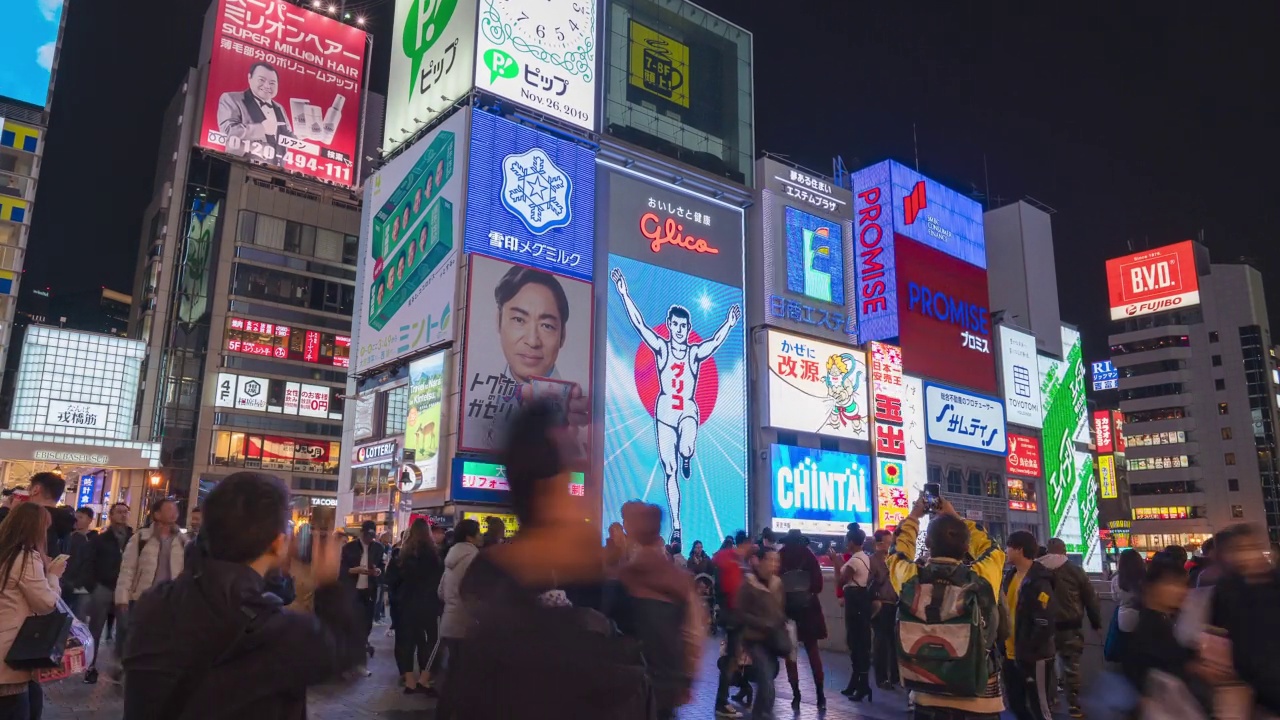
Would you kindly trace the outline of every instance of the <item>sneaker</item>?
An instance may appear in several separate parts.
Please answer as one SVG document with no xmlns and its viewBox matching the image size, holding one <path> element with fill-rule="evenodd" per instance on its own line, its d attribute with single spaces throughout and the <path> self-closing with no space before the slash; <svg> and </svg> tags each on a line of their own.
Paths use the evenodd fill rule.
<svg viewBox="0 0 1280 720">
<path fill-rule="evenodd" d="M 1080 718 L 1084 717 L 1084 713 L 1080 707 L 1076 705 L 1070 705 L 1068 712 L 1071 718 Z"/>
<path fill-rule="evenodd" d="M 715 715 L 718 718 L 727 718 L 738 719 L 743 717 L 743 714 L 735 708 L 727 704 L 721 708 L 716 710 Z"/>
<path fill-rule="evenodd" d="M 99 676 L 97 668 L 90 668 L 84 673 L 83 683 L 92 685 L 97 683 Z"/>
</svg>

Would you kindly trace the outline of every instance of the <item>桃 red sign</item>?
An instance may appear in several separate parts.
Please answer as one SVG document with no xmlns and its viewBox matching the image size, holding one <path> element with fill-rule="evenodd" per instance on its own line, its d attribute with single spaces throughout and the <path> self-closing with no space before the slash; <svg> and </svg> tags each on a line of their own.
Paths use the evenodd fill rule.
<svg viewBox="0 0 1280 720">
<path fill-rule="evenodd" d="M 1106 265 L 1111 319 L 1115 320 L 1192 306 L 1199 304 L 1198 279 L 1193 241 L 1187 240 L 1182 242 L 1107 261 Z"/>
<path fill-rule="evenodd" d="M 1033 437 L 1009 433 L 1008 439 L 1007 474 L 1028 477 L 1040 477 L 1042 472 L 1041 468 L 1040 445 L 1039 440 Z"/>
<path fill-rule="evenodd" d="M 1113 429 L 1111 418 L 1111 411 L 1107 410 L 1093 412 L 1095 443 L 1098 454 L 1109 454 L 1114 452 Z"/>
<path fill-rule="evenodd" d="M 282 0 L 218 0 L 218 13 L 199 143 L 201 147 L 339 185 L 353 186 L 360 131 L 362 77 L 365 71 L 367 40 L 366 32 Z"/>
</svg>

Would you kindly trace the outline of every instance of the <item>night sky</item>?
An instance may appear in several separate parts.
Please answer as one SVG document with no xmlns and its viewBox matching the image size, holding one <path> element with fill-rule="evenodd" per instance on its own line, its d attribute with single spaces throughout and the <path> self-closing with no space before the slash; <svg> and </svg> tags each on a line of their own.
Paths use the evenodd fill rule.
<svg viewBox="0 0 1280 720">
<path fill-rule="evenodd" d="M 829 175 L 832 155 L 842 155 L 849 170 L 889 157 L 915 165 L 914 126 L 920 171 L 960 190 L 971 191 L 991 208 L 1028 196 L 1056 210 L 1053 223 L 1063 318 L 1084 328 L 1086 358 L 1105 356 L 1107 321 L 1104 260 L 1126 252 L 1202 235 L 1216 262 L 1252 257 L 1270 286 L 1269 313 L 1280 318 L 1280 212 L 1278 201 L 1280 52 L 1272 36 L 1280 21 L 1277 3 L 1096 3 L 1096 9 L 1061 3 L 1015 3 L 923 2 L 704 0 L 702 5 L 755 33 L 756 150 L 785 155 L 797 163 Z M 185 68 L 196 63 L 205 0 L 70 0 L 25 280 L 65 291 L 98 284 L 131 292 L 137 244 L 154 171 L 161 114 Z M 363 0 L 356 9 L 369 15 L 375 42 L 372 90 L 385 92 L 391 0 Z"/>
</svg>

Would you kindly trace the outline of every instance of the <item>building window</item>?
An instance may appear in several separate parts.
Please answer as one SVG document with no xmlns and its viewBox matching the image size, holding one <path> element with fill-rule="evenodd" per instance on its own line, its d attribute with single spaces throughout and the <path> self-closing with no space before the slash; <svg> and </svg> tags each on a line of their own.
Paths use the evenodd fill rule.
<svg viewBox="0 0 1280 720">
<path fill-rule="evenodd" d="M 1159 470 L 1190 467 L 1189 457 L 1185 455 L 1173 456 L 1142 458 L 1128 458 L 1126 464 L 1128 471 Z"/>
<path fill-rule="evenodd" d="M 1227 402 L 1222 402 L 1218 404 L 1218 409 L 1219 415 L 1227 415 L 1229 412 L 1229 406 Z"/>
<path fill-rule="evenodd" d="M 984 492 L 983 473 L 976 470 L 972 470 L 968 473 L 967 494 L 974 496 L 982 496 Z"/>
<path fill-rule="evenodd" d="M 1231 509 L 1232 519 L 1241 519 L 1244 517 L 1243 506 L 1236 504 L 1232 504 Z"/>
<path fill-rule="evenodd" d="M 964 493 L 964 475 L 962 470 L 956 467 L 952 467 L 947 470 L 946 481 L 946 492 L 951 495 L 956 496 L 960 495 Z"/>
<path fill-rule="evenodd" d="M 1228 478 L 1228 488 L 1230 492 L 1239 492 L 1239 483 L 1238 479 L 1234 478 Z"/>
<path fill-rule="evenodd" d="M 1223 427 L 1220 432 L 1222 440 L 1228 440 L 1232 439 L 1232 431 L 1230 427 Z"/>
<path fill-rule="evenodd" d="M 839 452 L 839 442 L 838 438 L 828 437 L 823 436 L 819 438 L 820 448 L 825 451 L 832 451 Z"/>
<path fill-rule="evenodd" d="M 1003 490 L 1005 483 L 1001 475 L 997 473 L 989 473 L 987 476 L 986 491 L 986 496 L 992 498 L 1003 498 Z"/>
<path fill-rule="evenodd" d="M 1214 382 L 1215 382 L 1215 390 L 1220 391 L 1225 391 L 1225 379 L 1221 378 L 1216 378 Z"/>
<path fill-rule="evenodd" d="M 390 437 L 404 433 L 408 407 L 408 386 L 400 386 L 387 392 L 385 424 L 383 437 Z"/>
<path fill-rule="evenodd" d="M 1212 366 L 1217 367 L 1222 365 L 1222 355 L 1213 355 L 1211 358 L 1211 362 Z"/>
<path fill-rule="evenodd" d="M 1209 343 L 1215 343 L 1219 342 L 1219 333 L 1216 331 L 1211 331 L 1209 334 Z"/>
<path fill-rule="evenodd" d="M 1224 464 L 1229 466 L 1233 466 L 1236 464 L 1235 453 L 1224 453 Z"/>
</svg>

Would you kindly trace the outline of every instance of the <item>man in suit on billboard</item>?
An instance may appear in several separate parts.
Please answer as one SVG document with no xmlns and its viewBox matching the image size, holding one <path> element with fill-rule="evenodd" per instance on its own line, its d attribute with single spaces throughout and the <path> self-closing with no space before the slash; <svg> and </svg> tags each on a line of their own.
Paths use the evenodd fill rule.
<svg viewBox="0 0 1280 720">
<path fill-rule="evenodd" d="M 280 144 L 280 137 L 295 137 L 283 106 L 273 100 L 279 92 L 279 75 L 274 66 L 265 62 L 256 62 L 250 67 L 247 90 L 223 93 L 219 100 L 217 118 L 220 131 L 227 135 L 226 150 L 230 155 L 245 156 L 279 167 L 283 164 L 285 153 Z"/>
</svg>

